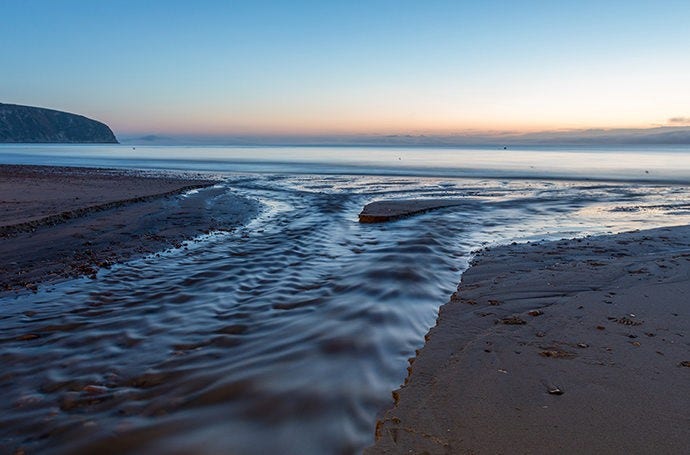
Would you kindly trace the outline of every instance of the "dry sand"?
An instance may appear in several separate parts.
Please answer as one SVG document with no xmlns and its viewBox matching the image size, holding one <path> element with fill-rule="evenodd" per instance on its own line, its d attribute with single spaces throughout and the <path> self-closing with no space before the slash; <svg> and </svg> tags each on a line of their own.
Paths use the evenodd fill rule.
<svg viewBox="0 0 690 455">
<path fill-rule="evenodd" d="M 224 217 L 217 217 L 206 209 L 206 203 L 220 191 L 213 188 L 204 189 L 202 194 L 188 198 L 172 197 L 191 189 L 208 187 L 217 182 L 200 178 L 187 178 L 151 173 L 98 169 L 0 165 L 0 292 L 37 289 L 38 284 L 83 275 L 93 276 L 99 269 L 135 256 L 159 251 L 211 230 L 232 228 L 245 215 L 249 216 L 257 207 L 250 201 L 235 197 L 231 207 L 224 207 Z"/>
<path fill-rule="evenodd" d="M 564 241 L 499 247 L 479 253 L 449 303 L 442 307 L 436 325 L 427 336 L 427 343 L 412 362 L 406 384 L 394 394 L 395 406 L 378 421 L 375 444 L 364 453 L 495 454 L 612 453 L 687 454 L 690 443 L 690 226 Z"/>
</svg>

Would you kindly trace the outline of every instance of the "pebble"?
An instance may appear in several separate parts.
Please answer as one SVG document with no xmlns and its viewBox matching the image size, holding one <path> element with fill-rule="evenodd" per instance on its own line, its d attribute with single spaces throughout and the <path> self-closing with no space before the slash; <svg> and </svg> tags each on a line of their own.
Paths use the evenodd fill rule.
<svg viewBox="0 0 690 455">
<path fill-rule="evenodd" d="M 87 385 L 83 387 L 82 391 L 83 391 L 89 394 L 102 394 L 107 392 L 107 388 L 103 386 L 95 385 Z"/>
<path fill-rule="evenodd" d="M 552 395 L 561 395 L 564 393 L 559 387 L 553 386 L 548 389 L 548 393 Z"/>
</svg>

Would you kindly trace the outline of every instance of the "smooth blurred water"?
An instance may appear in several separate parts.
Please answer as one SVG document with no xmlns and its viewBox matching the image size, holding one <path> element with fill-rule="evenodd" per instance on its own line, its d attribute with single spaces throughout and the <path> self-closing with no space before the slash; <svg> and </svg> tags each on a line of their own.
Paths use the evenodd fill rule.
<svg viewBox="0 0 690 455">
<path fill-rule="evenodd" d="M 47 164 L 77 166 L 103 166 L 235 172 L 252 172 L 320 174 L 391 175 L 462 177 L 563 178 L 618 180 L 690 182 L 690 146 L 639 146 L 623 148 L 582 147 L 578 148 L 558 147 L 496 149 L 486 148 L 364 147 L 320 147 L 164 146 L 96 145 L 24 145 L 2 144 L 0 148 L 0 163 L 25 164 Z"/>
<path fill-rule="evenodd" d="M 408 359 L 423 345 L 423 336 L 434 323 L 438 308 L 453 293 L 474 249 L 488 244 L 550 239 L 690 222 L 690 187 L 676 184 L 473 178 L 373 175 L 318 175 L 286 172 L 270 173 L 254 161 L 254 173 L 236 173 L 232 161 L 224 161 L 213 173 L 223 176 L 227 197 L 237 193 L 259 200 L 264 208 L 260 216 L 236 232 L 206 236 L 183 248 L 140 259 L 100 272 L 96 279 L 79 279 L 40 289 L 38 293 L 0 298 L 0 446 L 44 453 L 151 453 L 328 454 L 356 453 L 372 441 L 376 416 L 391 404 L 390 392 L 404 381 Z M 384 224 L 358 224 L 356 215 L 368 201 L 407 197 L 461 198 L 463 205 Z M 100 156 L 79 162 L 72 147 L 38 147 L 26 156 L 4 147 L 0 161 L 7 162 L 7 156 L 41 163 L 144 166 L 138 159 Z M 164 161 L 161 156 L 180 152 L 160 148 L 159 168 L 204 170 L 209 161 Z M 396 151 L 376 150 L 376 160 Z M 333 171 L 341 165 L 323 164 Z"/>
</svg>

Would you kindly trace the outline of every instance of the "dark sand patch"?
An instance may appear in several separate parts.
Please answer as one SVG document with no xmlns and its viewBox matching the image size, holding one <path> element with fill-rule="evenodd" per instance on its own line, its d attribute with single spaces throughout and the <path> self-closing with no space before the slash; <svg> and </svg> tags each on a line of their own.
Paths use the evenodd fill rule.
<svg viewBox="0 0 690 455">
<path fill-rule="evenodd" d="M 395 200 L 377 201 L 367 204 L 359 215 L 359 223 L 373 223 L 384 222 L 394 220 L 408 216 L 446 207 L 456 206 L 461 204 L 465 201 L 454 199 L 415 199 L 411 200 Z"/>
<path fill-rule="evenodd" d="M 495 454 L 500 453 L 685 453 L 690 443 L 690 370 L 683 367 L 690 354 L 690 226 L 565 241 L 499 247 L 478 254 L 450 302 L 441 308 L 436 326 L 427 334 L 427 343 L 412 362 L 404 387 L 394 392 L 395 406 L 378 421 L 375 445 L 365 453 Z"/>
<path fill-rule="evenodd" d="M 256 212 L 256 203 L 241 197 L 221 197 L 226 190 L 210 187 L 218 182 L 206 179 L 120 170 L 0 165 L 0 291 L 36 290 L 39 283 L 52 282 L 83 275 L 94 276 L 98 269 L 134 257 L 163 250 L 199 235 L 215 230 L 232 228 Z M 206 208 L 211 200 L 222 207 L 216 213 Z M 198 193 L 183 197 L 179 195 L 192 189 L 199 189 Z"/>
</svg>

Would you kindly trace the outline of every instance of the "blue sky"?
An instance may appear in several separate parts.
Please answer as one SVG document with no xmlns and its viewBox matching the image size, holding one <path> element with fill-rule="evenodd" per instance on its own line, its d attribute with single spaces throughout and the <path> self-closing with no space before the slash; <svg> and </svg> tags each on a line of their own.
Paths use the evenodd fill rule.
<svg viewBox="0 0 690 455">
<path fill-rule="evenodd" d="M 530 131 L 567 128 L 620 127 L 642 128 L 669 123 L 667 119 L 690 117 L 690 90 L 686 89 L 690 65 L 690 2 L 684 1 L 496 1 L 476 2 L 444 1 L 170 1 L 0 0 L 0 102 L 36 105 L 81 113 L 107 122 L 119 134 L 274 134 L 449 133 L 473 131 Z"/>
</svg>

